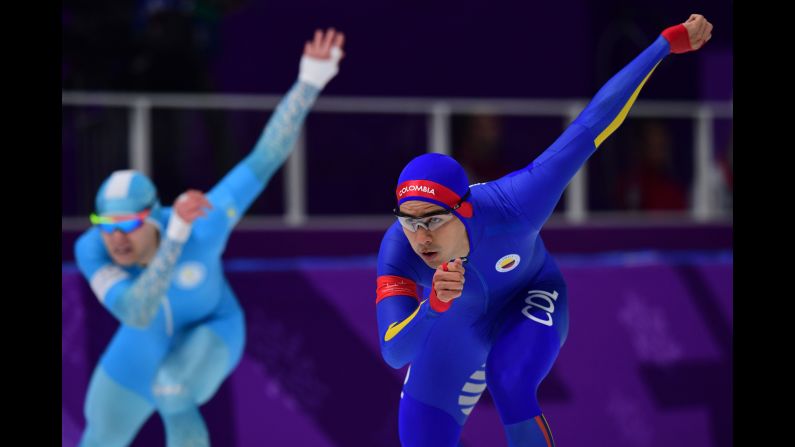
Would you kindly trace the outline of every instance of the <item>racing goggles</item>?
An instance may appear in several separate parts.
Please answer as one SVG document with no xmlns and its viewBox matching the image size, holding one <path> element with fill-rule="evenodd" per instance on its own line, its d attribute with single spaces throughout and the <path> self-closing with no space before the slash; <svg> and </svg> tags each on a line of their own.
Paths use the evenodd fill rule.
<svg viewBox="0 0 795 447">
<path fill-rule="evenodd" d="M 125 234 L 131 233 L 142 226 L 144 222 L 151 212 L 151 207 L 140 212 L 132 214 L 108 216 L 100 216 L 93 212 L 90 216 L 91 224 L 98 226 L 103 233 L 111 234 L 118 230 Z"/>
</svg>

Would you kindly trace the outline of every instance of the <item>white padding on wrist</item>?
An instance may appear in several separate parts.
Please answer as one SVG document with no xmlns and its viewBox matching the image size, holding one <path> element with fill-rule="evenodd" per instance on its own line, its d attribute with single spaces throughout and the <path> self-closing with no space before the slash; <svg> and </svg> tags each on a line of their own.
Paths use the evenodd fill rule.
<svg viewBox="0 0 795 447">
<path fill-rule="evenodd" d="M 342 55 L 342 50 L 338 47 L 332 47 L 330 51 L 330 59 L 320 59 L 304 55 L 301 59 L 299 79 L 302 81 L 321 89 L 338 73 L 338 63 Z"/>
<path fill-rule="evenodd" d="M 167 229 L 167 238 L 183 243 L 189 238 L 192 226 L 192 225 L 179 217 L 175 209 L 170 217 Z"/>
</svg>

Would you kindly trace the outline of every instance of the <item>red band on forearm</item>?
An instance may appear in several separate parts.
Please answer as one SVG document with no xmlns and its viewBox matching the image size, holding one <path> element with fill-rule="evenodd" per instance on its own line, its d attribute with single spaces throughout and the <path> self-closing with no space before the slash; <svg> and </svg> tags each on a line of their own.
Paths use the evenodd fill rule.
<svg viewBox="0 0 795 447">
<path fill-rule="evenodd" d="M 668 28 L 662 32 L 663 37 L 669 42 L 672 53 L 684 53 L 693 50 L 690 43 L 690 38 L 687 30 L 682 23 Z"/>
<path fill-rule="evenodd" d="M 377 291 L 376 304 L 387 297 L 398 295 L 413 297 L 419 301 L 416 283 L 413 281 L 404 277 L 388 275 L 382 275 L 377 278 Z"/>
</svg>

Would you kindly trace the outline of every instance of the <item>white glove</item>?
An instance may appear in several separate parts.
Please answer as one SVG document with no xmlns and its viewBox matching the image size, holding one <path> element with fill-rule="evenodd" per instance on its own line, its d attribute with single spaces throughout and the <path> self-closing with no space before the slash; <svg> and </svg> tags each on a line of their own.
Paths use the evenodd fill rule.
<svg viewBox="0 0 795 447">
<path fill-rule="evenodd" d="M 173 210 L 169 219 L 166 234 L 168 238 L 181 243 L 186 242 L 190 235 L 192 227 L 192 224 L 180 218 L 176 210 Z M 181 194 L 177 201 L 184 199 L 185 194 Z"/>
<path fill-rule="evenodd" d="M 299 80 L 321 89 L 338 73 L 338 63 L 342 56 L 342 50 L 335 46 L 330 49 L 330 59 L 320 59 L 304 55 L 301 59 L 300 66 Z"/>
</svg>

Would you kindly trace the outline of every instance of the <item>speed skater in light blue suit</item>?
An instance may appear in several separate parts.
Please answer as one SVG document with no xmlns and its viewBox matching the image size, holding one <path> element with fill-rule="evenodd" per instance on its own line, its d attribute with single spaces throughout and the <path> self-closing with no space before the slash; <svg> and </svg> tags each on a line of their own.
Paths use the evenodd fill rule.
<svg viewBox="0 0 795 447">
<path fill-rule="evenodd" d="M 376 307 L 379 339 L 384 360 L 396 369 L 409 363 L 399 407 L 399 437 L 406 447 L 456 447 L 463 425 L 487 386 L 496 405 L 510 446 L 554 447 L 553 437 L 537 399 L 537 387 L 549 372 L 568 333 L 568 295 L 564 278 L 538 235 L 568 183 L 595 150 L 622 123 L 645 82 L 666 55 L 699 49 L 711 36 L 712 25 L 699 15 L 693 15 L 684 23 L 667 29 L 647 48 L 602 87 L 590 103 L 554 143 L 526 167 L 494 181 L 469 186 L 464 170 L 452 157 L 428 153 L 410 161 L 399 176 L 396 192 L 398 220 L 384 233 L 378 257 Z M 595 440 L 593 445 L 609 445 L 609 440 Z"/>
<path fill-rule="evenodd" d="M 79 238 L 75 248 L 78 267 L 101 304 L 121 323 L 93 372 L 84 407 L 87 424 L 79 445 L 86 447 L 128 446 L 149 416 L 157 409 L 164 423 L 168 446 L 208 446 L 209 436 L 198 407 L 209 400 L 239 362 L 245 344 L 245 323 L 242 310 L 224 275 L 220 259 L 231 231 L 290 153 L 305 118 L 323 87 L 337 74 L 345 36 L 331 29 L 316 32 L 313 41 L 306 42 L 298 79 L 279 104 L 250 154 L 206 194 L 191 189 L 181 195 L 170 209 L 161 207 L 154 184 L 142 173 L 130 170 L 113 172 L 103 183 L 96 196 L 96 213 L 90 217 L 94 225 Z"/>
</svg>

